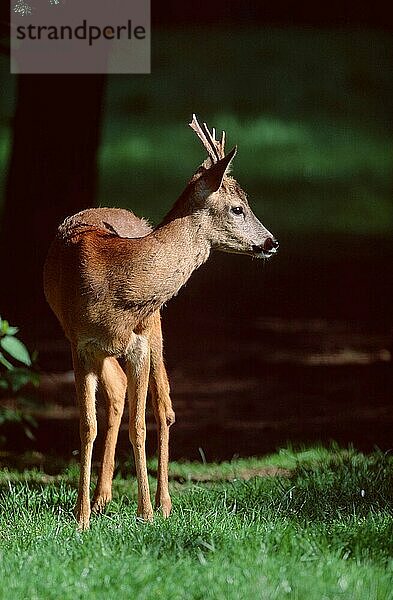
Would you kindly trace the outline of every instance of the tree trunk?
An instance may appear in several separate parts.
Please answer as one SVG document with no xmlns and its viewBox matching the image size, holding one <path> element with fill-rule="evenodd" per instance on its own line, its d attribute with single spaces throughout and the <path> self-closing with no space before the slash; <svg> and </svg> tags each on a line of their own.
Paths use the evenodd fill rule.
<svg viewBox="0 0 393 600">
<path fill-rule="evenodd" d="M 99 141 L 105 79 L 105 75 L 22 75 L 18 77 L 17 103 L 14 121 L 13 142 L 7 185 L 0 242 L 1 276 L 0 314 L 19 327 L 24 340 L 33 348 L 42 346 L 42 341 L 59 338 L 62 334 L 45 301 L 42 283 L 42 270 L 47 251 L 58 224 L 68 215 L 95 204 L 97 177 L 97 152 Z"/>
</svg>

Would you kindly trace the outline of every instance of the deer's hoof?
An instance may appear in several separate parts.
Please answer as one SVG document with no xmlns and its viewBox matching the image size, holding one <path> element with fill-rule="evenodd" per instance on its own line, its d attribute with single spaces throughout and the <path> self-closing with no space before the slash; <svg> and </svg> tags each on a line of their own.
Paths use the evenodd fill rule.
<svg viewBox="0 0 393 600">
<path fill-rule="evenodd" d="M 76 515 L 77 523 L 77 530 L 81 532 L 81 531 L 85 531 L 89 529 L 90 525 L 90 513 L 88 513 L 84 514 Z"/>
<path fill-rule="evenodd" d="M 170 516 L 172 507 L 171 498 L 168 496 L 164 498 L 156 499 L 155 505 L 156 509 L 160 510 L 164 518 L 168 518 Z"/>
<path fill-rule="evenodd" d="M 91 509 L 94 514 L 101 514 L 104 510 L 106 506 L 111 500 L 111 494 L 109 493 L 107 494 L 103 493 L 98 495 L 94 498 L 93 502 L 92 509 Z"/>
<path fill-rule="evenodd" d="M 153 511 L 151 505 L 150 507 L 142 508 L 138 508 L 137 514 L 138 518 L 144 521 L 145 522 L 152 522 L 153 520 Z"/>
<path fill-rule="evenodd" d="M 78 520 L 77 531 L 82 532 L 88 530 L 90 527 L 90 520 L 88 519 L 83 519 L 79 521 Z"/>
<path fill-rule="evenodd" d="M 83 531 L 89 529 L 90 523 L 90 507 L 83 507 L 78 503 L 75 508 L 74 512 L 77 523 L 77 531 Z"/>
</svg>

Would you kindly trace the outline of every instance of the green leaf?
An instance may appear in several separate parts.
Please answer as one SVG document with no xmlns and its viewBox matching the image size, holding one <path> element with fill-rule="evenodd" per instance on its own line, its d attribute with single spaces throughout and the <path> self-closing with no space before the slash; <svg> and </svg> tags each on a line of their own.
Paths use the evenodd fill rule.
<svg viewBox="0 0 393 600">
<path fill-rule="evenodd" d="M 9 370 L 13 370 L 14 368 L 14 367 L 4 356 L 0 351 L 0 364 L 1 364 Z"/>
<path fill-rule="evenodd" d="M 0 345 L 10 356 L 28 366 L 31 366 L 31 361 L 30 356 L 25 346 L 21 341 L 16 338 L 11 336 L 6 335 L 0 339 Z"/>
<path fill-rule="evenodd" d="M 17 334 L 19 330 L 17 327 L 9 326 L 6 332 L 7 334 L 13 336 Z"/>
<path fill-rule="evenodd" d="M 23 419 L 23 417 L 20 411 L 16 409 L 2 408 L 1 406 L 0 415 L 0 424 L 9 423 L 21 423 Z"/>
<path fill-rule="evenodd" d="M 36 439 L 31 429 L 25 424 L 23 428 L 25 434 L 30 440 L 35 441 Z"/>
<path fill-rule="evenodd" d="M 23 368 L 19 369 L 15 368 L 8 376 L 11 386 L 13 392 L 19 391 L 23 387 L 30 383 L 36 387 L 40 381 L 37 382 L 38 374 Z"/>
<path fill-rule="evenodd" d="M 1 323 L 1 325 L 0 330 L 1 334 L 5 334 L 7 331 L 9 327 L 9 324 L 7 320 L 3 320 L 2 318 Z"/>
</svg>

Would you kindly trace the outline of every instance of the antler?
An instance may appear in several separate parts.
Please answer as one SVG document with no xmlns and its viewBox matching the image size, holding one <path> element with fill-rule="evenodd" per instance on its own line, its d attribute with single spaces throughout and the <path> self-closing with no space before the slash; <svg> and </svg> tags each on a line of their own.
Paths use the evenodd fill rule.
<svg viewBox="0 0 393 600">
<path fill-rule="evenodd" d="M 192 129 L 194 130 L 206 149 L 213 163 L 217 162 L 225 156 L 225 131 L 222 132 L 222 136 L 221 141 L 215 140 L 215 128 L 213 128 L 211 133 L 209 130 L 206 123 L 203 123 L 203 128 L 199 124 L 195 114 L 193 114 L 192 120 L 189 124 Z"/>
</svg>

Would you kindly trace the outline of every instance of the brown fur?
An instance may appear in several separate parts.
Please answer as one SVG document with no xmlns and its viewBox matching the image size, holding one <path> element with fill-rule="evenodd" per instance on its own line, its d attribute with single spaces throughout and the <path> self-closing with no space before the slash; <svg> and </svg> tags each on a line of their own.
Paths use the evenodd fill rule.
<svg viewBox="0 0 393 600">
<path fill-rule="evenodd" d="M 44 286 L 46 297 L 71 343 L 77 393 L 80 409 L 81 467 L 76 515 L 80 529 L 89 527 L 90 511 L 89 487 L 92 449 L 97 430 L 95 408 L 95 391 L 98 380 L 103 385 L 108 414 L 103 457 L 92 509 L 100 512 L 110 499 L 116 442 L 127 388 L 130 414 L 129 433 L 134 452 L 138 484 L 138 515 L 149 521 L 153 515 L 148 484 L 145 451 L 145 414 L 147 390 L 150 389 L 158 431 L 159 464 L 156 503 L 166 517 L 170 514 L 171 504 L 168 488 L 168 457 L 169 427 L 174 421 L 168 379 L 163 360 L 162 337 L 159 308 L 178 292 L 194 271 L 207 260 L 212 249 L 251 254 L 265 255 L 259 250 L 271 236 L 251 211 L 245 194 L 235 180 L 226 174 L 236 149 L 225 156 L 221 157 L 201 166 L 161 225 L 154 229 L 144 220 L 125 210 L 103 208 L 86 210 L 66 219 L 60 227 L 49 251 L 44 270 Z M 127 367 L 126 376 L 117 361 L 119 357 L 125 358 Z M 242 216 L 232 213 L 233 206 L 242 207 Z"/>
</svg>

